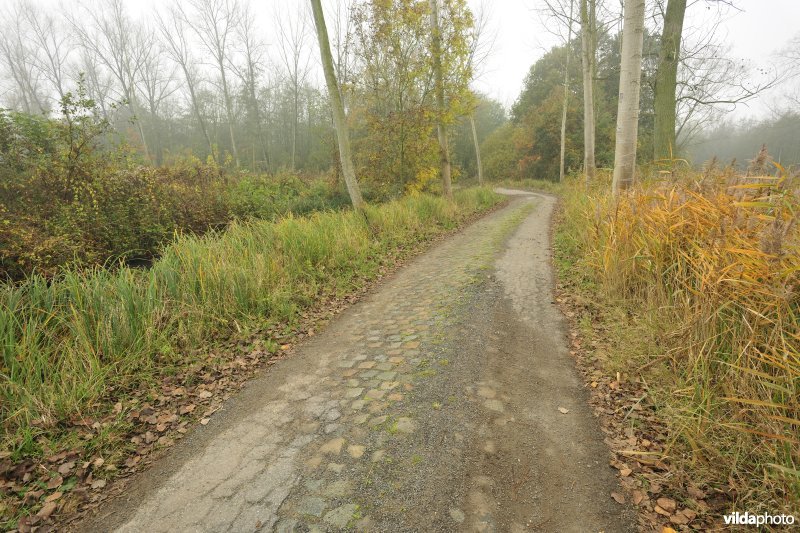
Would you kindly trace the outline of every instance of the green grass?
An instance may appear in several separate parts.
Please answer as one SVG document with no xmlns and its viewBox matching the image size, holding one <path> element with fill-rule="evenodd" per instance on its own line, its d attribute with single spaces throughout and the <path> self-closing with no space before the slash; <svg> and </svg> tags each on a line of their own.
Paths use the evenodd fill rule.
<svg viewBox="0 0 800 533">
<path fill-rule="evenodd" d="M 469 216 L 502 201 L 487 188 L 459 191 L 453 204 L 425 194 L 367 208 L 363 213 L 347 211 L 317 213 L 305 218 L 288 217 L 276 222 L 262 221 L 235 223 L 223 232 L 177 238 L 149 270 L 129 269 L 66 272 L 51 281 L 34 275 L 22 283 L 0 287 L 0 409 L 3 449 L 12 450 L 14 458 L 36 456 L 59 447 L 69 440 L 66 421 L 109 413 L 114 399 L 132 390 L 151 387 L 159 378 L 198 362 L 198 349 L 235 331 L 258 329 L 268 325 L 296 321 L 299 312 L 330 296 L 349 293 L 377 274 L 381 266 L 404 249 L 453 228 Z"/>
<path fill-rule="evenodd" d="M 558 194 L 561 193 L 564 187 L 561 183 L 555 181 L 535 179 L 525 179 L 523 180 L 505 180 L 493 182 L 492 181 L 491 186 L 496 187 L 502 187 L 512 189 L 517 189 L 554 194 Z"/>
</svg>

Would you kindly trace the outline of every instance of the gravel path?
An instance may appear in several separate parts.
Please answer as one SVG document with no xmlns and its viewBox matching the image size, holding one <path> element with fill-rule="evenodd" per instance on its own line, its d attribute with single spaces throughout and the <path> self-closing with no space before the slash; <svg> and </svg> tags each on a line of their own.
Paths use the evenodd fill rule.
<svg viewBox="0 0 800 533">
<path fill-rule="evenodd" d="M 517 193 L 511 203 L 416 259 L 360 303 L 347 310 L 285 361 L 281 361 L 225 405 L 224 409 L 141 477 L 129 492 L 79 529 L 129 532 L 256 531 L 633 531 L 633 515 L 609 497 L 617 485 L 608 465 L 609 456 L 566 347 L 564 323 L 553 303 L 548 227 L 555 201 L 548 196 Z"/>
</svg>

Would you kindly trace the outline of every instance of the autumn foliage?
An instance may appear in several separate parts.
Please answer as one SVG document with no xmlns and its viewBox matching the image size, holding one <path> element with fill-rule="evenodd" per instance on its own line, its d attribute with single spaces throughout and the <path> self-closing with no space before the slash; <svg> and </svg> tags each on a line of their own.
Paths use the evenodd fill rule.
<svg viewBox="0 0 800 533">
<path fill-rule="evenodd" d="M 752 489 L 754 480 L 760 480 L 756 494 L 774 497 L 772 509 L 795 505 L 800 494 L 800 314 L 800 228 L 795 224 L 800 202 L 797 178 L 781 168 L 771 176 L 763 153 L 746 176 L 712 167 L 702 174 L 649 181 L 615 200 L 606 190 L 586 196 L 584 191 L 569 195 L 568 215 L 577 218 L 572 227 L 584 265 L 610 298 L 624 301 L 657 326 L 656 336 L 657 353 L 636 354 L 642 367 L 666 366 L 668 383 L 662 384 L 664 408 L 678 442 L 672 453 L 687 453 L 719 479 L 743 491 Z"/>
</svg>

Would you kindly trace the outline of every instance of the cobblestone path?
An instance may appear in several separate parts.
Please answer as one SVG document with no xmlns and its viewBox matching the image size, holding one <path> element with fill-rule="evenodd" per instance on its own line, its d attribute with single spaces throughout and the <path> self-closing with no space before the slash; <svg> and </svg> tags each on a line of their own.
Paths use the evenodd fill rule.
<svg viewBox="0 0 800 533">
<path fill-rule="evenodd" d="M 94 520 L 96 529 L 128 532 L 245 531 L 621 531 L 629 529 L 626 511 L 607 497 L 615 482 L 608 472 L 608 456 L 583 396 L 565 349 L 559 348 L 543 357 L 563 359 L 565 389 L 546 393 L 564 398 L 537 398 L 539 371 L 535 346 L 564 345 L 563 330 L 513 298 L 511 285 L 538 286 L 538 305 L 547 305 L 552 316 L 547 225 L 554 202 L 549 197 L 528 195 L 514 199 L 509 206 L 481 220 L 414 260 L 368 297 L 339 316 L 288 359 L 280 362 L 226 404 L 225 410 L 175 448 L 170 457 L 151 469 L 127 496 Z M 516 269 L 500 264 L 514 238 L 526 241 L 533 251 Z M 567 406 L 574 414 L 562 416 L 554 404 Z M 538 270 L 527 272 L 527 262 L 539 261 Z M 539 408 L 553 412 L 537 416 Z"/>
</svg>

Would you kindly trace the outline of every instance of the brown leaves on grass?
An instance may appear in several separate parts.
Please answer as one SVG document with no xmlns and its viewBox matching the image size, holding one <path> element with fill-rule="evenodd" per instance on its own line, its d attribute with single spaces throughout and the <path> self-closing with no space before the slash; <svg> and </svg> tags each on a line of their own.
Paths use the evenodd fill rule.
<svg viewBox="0 0 800 533">
<path fill-rule="evenodd" d="M 308 336 L 339 312 L 360 299 L 371 285 L 364 279 L 361 288 L 346 296 L 320 301 L 318 307 L 301 312 L 301 322 L 293 328 L 282 323 L 243 338 L 218 343 L 214 351 L 198 358 L 199 362 L 172 376 L 164 376 L 156 386 L 132 391 L 112 391 L 105 403 L 112 408 L 103 416 L 73 420 L 69 427 L 81 442 L 89 442 L 102 431 L 115 438 L 107 446 L 104 455 L 87 455 L 87 449 L 54 450 L 43 458 L 29 458 L 14 462 L 10 452 L 0 452 L 0 506 L 5 505 L 4 512 L 17 514 L 25 508 L 30 514 L 19 519 L 17 528 L 22 532 L 75 520 L 125 488 L 126 480 L 156 460 L 158 451 L 171 446 L 185 435 L 193 424 L 207 425 L 226 400 L 257 372 L 287 356 L 293 345 Z M 273 344 L 264 339 L 276 340 L 280 347 L 275 354 L 267 347 Z"/>
<path fill-rule="evenodd" d="M 88 442 L 102 431 L 113 433 L 118 438 L 109 448 L 105 457 L 100 455 L 86 456 L 86 451 L 79 448 L 58 451 L 38 460 L 30 459 L 14 462 L 9 453 L 0 457 L 0 491 L 4 492 L 3 503 L 12 512 L 26 508 L 35 512 L 20 519 L 17 528 L 23 532 L 54 523 L 54 519 L 64 510 L 89 511 L 120 490 L 109 482 L 109 478 L 126 478 L 154 460 L 153 452 L 171 446 L 188 431 L 188 426 L 202 416 L 204 421 L 220 408 L 222 402 L 262 365 L 269 353 L 261 348 L 228 362 L 216 354 L 209 354 L 201 364 L 179 375 L 165 377 L 156 389 L 135 391 L 125 398 L 113 403 L 109 413 L 97 419 L 80 419 L 72 422 L 71 428 L 81 441 Z M 229 348 L 234 354 L 242 351 Z M 250 342 L 248 346 L 259 344 Z"/>
<path fill-rule="evenodd" d="M 601 333 L 590 339 L 582 338 L 575 326 L 578 317 L 592 316 L 592 311 L 565 291 L 560 291 L 556 301 L 564 309 L 573 327 L 569 338 L 571 355 L 575 358 L 591 396 L 590 402 L 599 419 L 605 439 L 614 456 L 609 465 L 618 472 L 620 484 L 625 491 L 613 491 L 609 496 L 621 504 L 631 503 L 637 509 L 641 530 L 671 532 L 704 529 L 712 525 L 729 501 L 728 494 L 717 491 L 717 500 L 707 499 L 707 492 L 691 482 L 669 456 L 668 431 L 649 399 L 645 384 L 636 378 L 618 373 L 611 374 L 604 369 L 603 361 L 595 355 L 605 342 Z"/>
<path fill-rule="evenodd" d="M 207 425 L 226 400 L 257 372 L 288 356 L 294 345 L 313 335 L 338 313 L 360 300 L 363 295 L 406 260 L 423 251 L 430 245 L 458 231 L 454 228 L 449 232 L 424 237 L 417 245 L 399 249 L 384 260 L 375 279 L 356 279 L 353 291 L 343 296 L 321 295 L 313 307 L 300 312 L 297 325 L 279 324 L 256 332 L 248 337 L 218 342 L 214 352 L 200 358 L 198 363 L 181 368 L 179 374 L 164 376 L 157 385 L 131 391 L 111 390 L 103 404 L 111 406 L 110 412 L 97 418 L 72 421 L 72 428 L 82 442 L 88 442 L 102 430 L 110 437 L 104 456 L 89 455 L 87 449 L 53 450 L 46 459 L 40 457 L 13 461 L 9 452 L 0 452 L 0 507 L 5 504 L 8 512 L 17 514 L 24 509 L 35 514 L 21 518 L 17 527 L 22 532 L 76 520 L 125 488 L 128 478 L 157 459 L 154 452 L 170 446 L 185 435 L 193 424 Z M 462 220 L 462 226 L 487 213 L 474 213 Z M 276 342 L 279 350 L 274 354 L 266 347 Z M 63 495 L 49 502 L 43 501 L 57 492 Z M 33 490 L 33 486 L 45 486 L 46 490 Z"/>
</svg>

